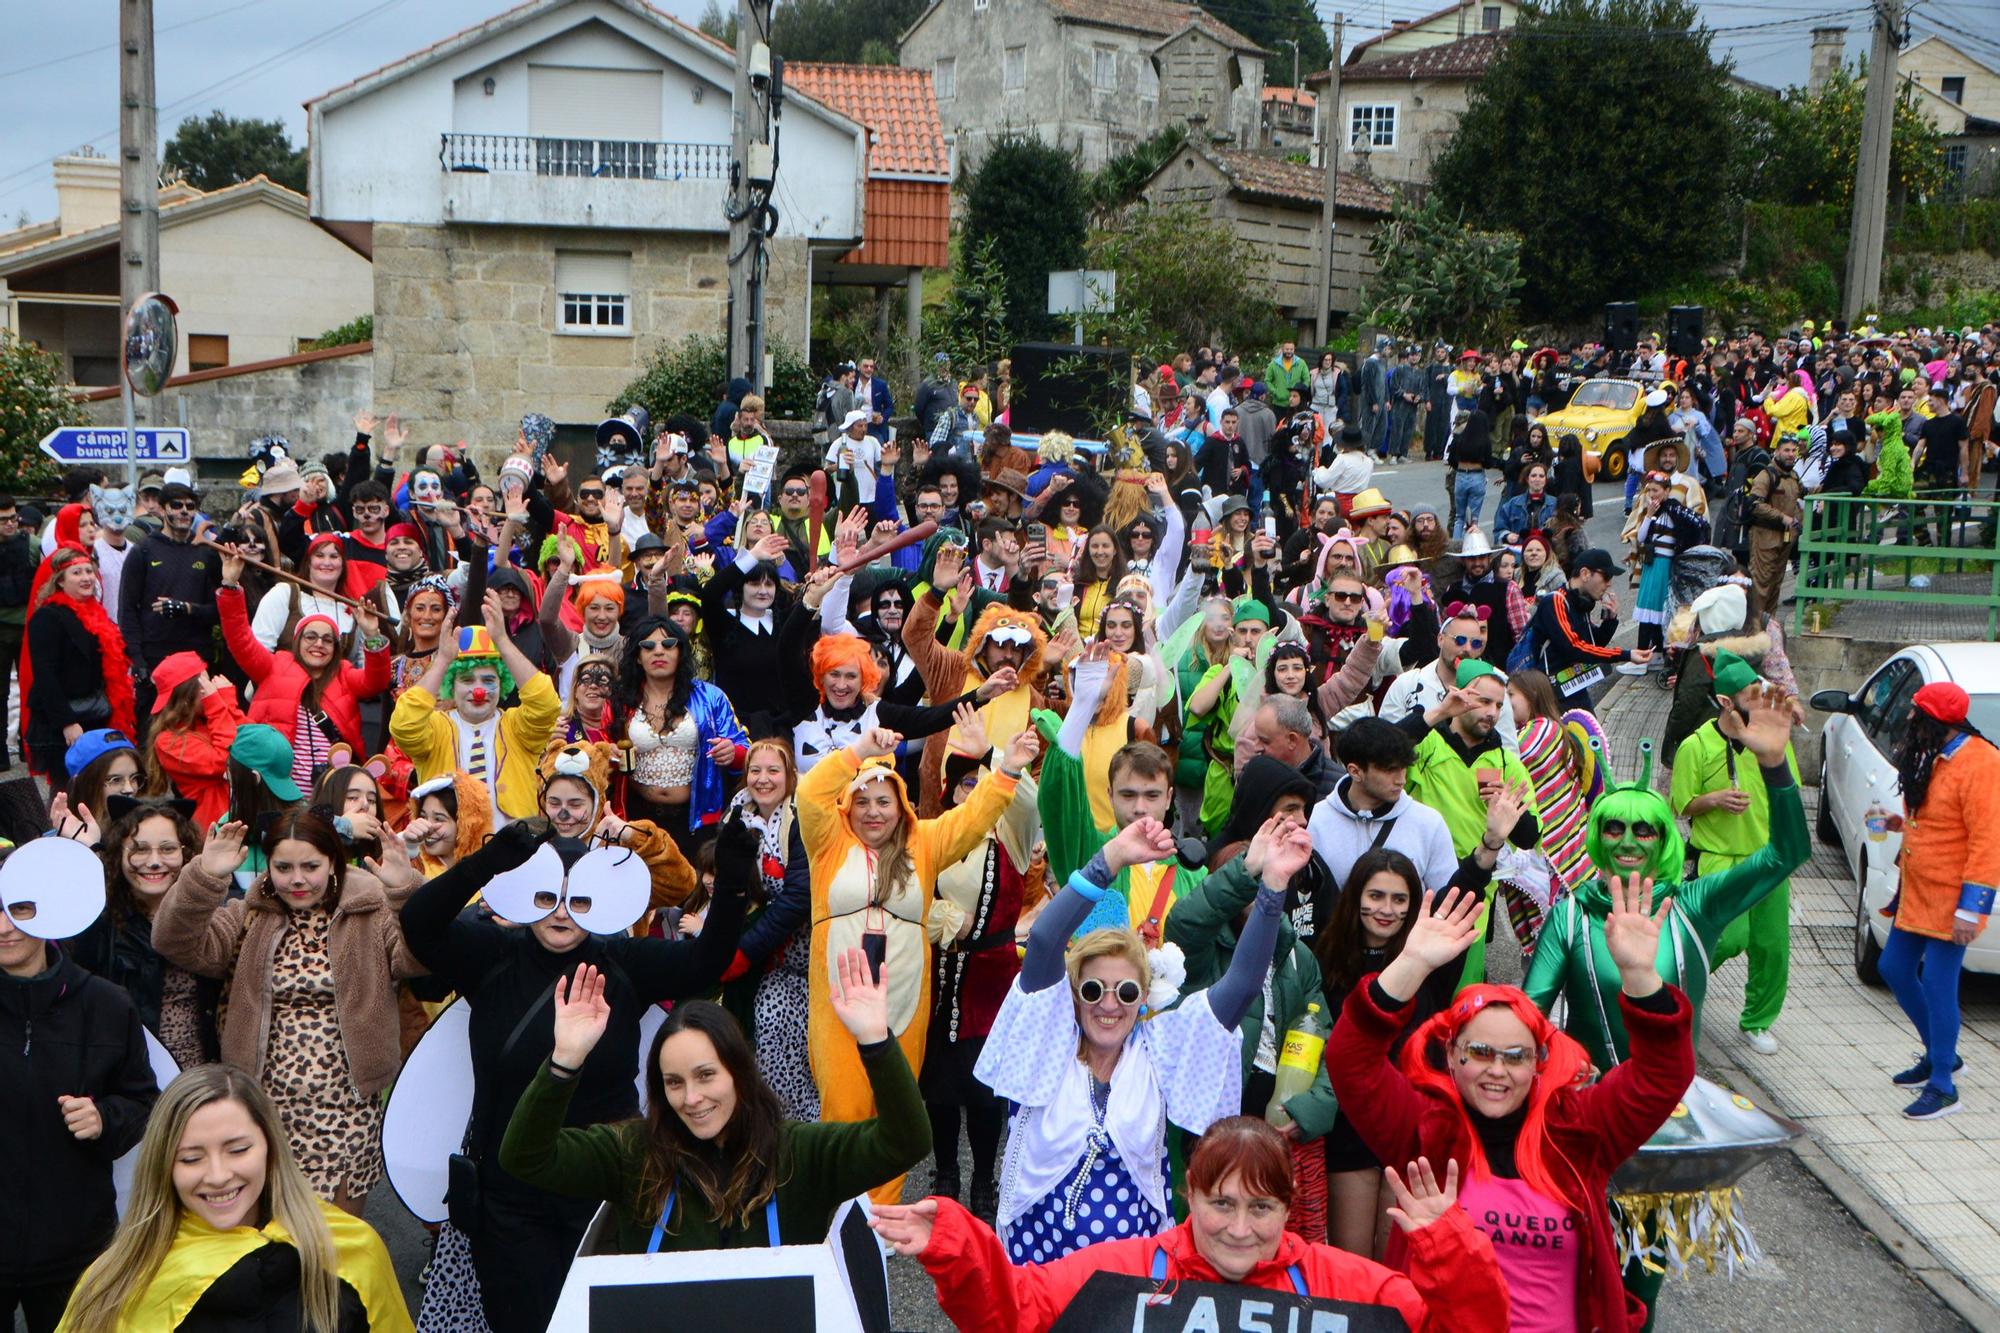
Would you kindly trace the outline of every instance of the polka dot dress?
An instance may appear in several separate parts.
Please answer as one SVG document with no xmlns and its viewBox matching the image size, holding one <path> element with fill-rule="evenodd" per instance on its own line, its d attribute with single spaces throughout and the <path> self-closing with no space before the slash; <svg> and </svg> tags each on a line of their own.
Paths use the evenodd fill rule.
<svg viewBox="0 0 2000 1333">
<path fill-rule="evenodd" d="M 1099 1150 L 1089 1154 L 1069 1179 L 1034 1204 L 1006 1230 L 1003 1238 L 1009 1260 L 1016 1265 L 1050 1262 L 1100 1241 L 1159 1234 L 1169 1229 L 1170 1221 L 1146 1201 L 1107 1137 Z"/>
</svg>

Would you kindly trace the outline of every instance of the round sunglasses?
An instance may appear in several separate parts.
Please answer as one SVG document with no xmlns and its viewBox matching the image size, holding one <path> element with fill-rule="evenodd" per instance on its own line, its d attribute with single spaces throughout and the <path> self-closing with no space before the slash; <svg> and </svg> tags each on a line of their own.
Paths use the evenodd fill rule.
<svg viewBox="0 0 2000 1333">
<path fill-rule="evenodd" d="M 1096 1005 L 1105 997 L 1107 990 L 1104 982 L 1093 977 L 1082 980 L 1077 987 L 1078 998 L 1086 1005 Z M 1130 1008 L 1139 1004 L 1142 993 L 1138 981 L 1128 978 L 1118 982 L 1112 993 L 1119 1004 Z"/>
</svg>

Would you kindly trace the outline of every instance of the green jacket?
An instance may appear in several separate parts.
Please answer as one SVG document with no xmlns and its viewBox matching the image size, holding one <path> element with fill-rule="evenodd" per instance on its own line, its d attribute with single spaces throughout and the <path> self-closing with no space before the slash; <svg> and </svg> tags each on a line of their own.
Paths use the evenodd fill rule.
<svg viewBox="0 0 2000 1333">
<path fill-rule="evenodd" d="M 1476 769 L 1498 768 L 1507 784 L 1527 784 L 1529 791 L 1527 813 L 1540 818 L 1528 773 L 1516 754 L 1498 746 L 1479 754 L 1468 764 L 1439 728 L 1432 728 L 1416 745 L 1416 760 L 1408 772 L 1406 788 L 1413 799 L 1438 811 L 1444 818 L 1452 836 L 1455 854 L 1462 860 L 1482 842 L 1487 820 L 1487 809 L 1478 792 Z"/>
<path fill-rule="evenodd" d="M 1768 896 L 1810 857 L 1811 845 L 1796 781 L 1769 786 L 1771 841 L 1731 868 L 1682 883 L 1673 893 L 1674 905 L 1661 934 L 1657 964 L 1662 978 L 1685 992 L 1693 1009 L 1697 1039 L 1711 956 L 1724 926 Z M 1565 1030 L 1583 1044 L 1601 1070 L 1608 1070 L 1630 1050 L 1618 1007 L 1619 975 L 1604 942 L 1604 924 L 1610 898 L 1600 879 L 1592 878 L 1577 886 L 1544 923 L 1523 988 L 1533 1002 L 1546 1013 L 1559 995 L 1568 997 Z"/>
<path fill-rule="evenodd" d="M 862 1059 L 877 1105 L 876 1119 L 847 1123 L 783 1122 L 776 1196 L 781 1243 L 814 1245 L 824 1240 L 838 1205 L 903 1173 L 925 1158 L 932 1146 L 929 1120 L 915 1079 L 896 1040 L 863 1048 Z M 501 1146 L 500 1165 L 523 1182 L 567 1196 L 610 1201 L 616 1212 L 618 1253 L 644 1253 L 658 1217 L 653 1201 L 639 1197 L 644 1170 L 644 1121 L 634 1120 L 573 1129 L 562 1126 L 576 1082 L 556 1080 L 545 1064 L 519 1099 Z M 758 1248 L 769 1242 L 760 1210 L 745 1229 L 720 1227 L 697 1190 L 679 1188 L 662 1250 Z"/>
<path fill-rule="evenodd" d="M 1166 941 L 1179 946 L 1185 955 L 1187 975 L 1183 993 L 1191 993 L 1216 983 L 1228 969 L 1236 943 L 1238 919 L 1255 899 L 1260 885 L 1240 855 L 1177 898 L 1164 932 Z M 1298 1024 L 1309 1004 L 1321 1005 L 1321 1019 L 1329 1032 L 1335 1015 L 1326 1013 L 1320 968 L 1308 945 L 1298 940 L 1288 919 L 1280 918 L 1276 968 L 1270 978 L 1277 1045 L 1282 1048 L 1285 1032 Z M 1333 1127 L 1337 1106 L 1323 1060 L 1311 1088 L 1283 1103 L 1305 1140 L 1319 1139 Z M 1265 1010 L 1261 992 L 1253 1001 L 1240 1029 L 1246 1077 L 1254 1065 Z"/>
<path fill-rule="evenodd" d="M 1291 388 L 1296 387 L 1306 390 L 1306 399 L 1309 404 L 1312 368 L 1303 357 L 1295 355 L 1288 369 L 1280 354 L 1272 357 L 1266 368 L 1266 377 L 1270 387 L 1270 400 L 1274 410 L 1282 414 L 1287 402 L 1287 394 Z"/>
</svg>

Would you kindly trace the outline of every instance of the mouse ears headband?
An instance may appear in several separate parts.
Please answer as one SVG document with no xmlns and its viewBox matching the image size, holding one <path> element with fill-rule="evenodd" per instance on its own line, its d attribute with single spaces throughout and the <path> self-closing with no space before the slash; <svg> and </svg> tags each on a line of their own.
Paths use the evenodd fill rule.
<svg viewBox="0 0 2000 1333">
<path fill-rule="evenodd" d="M 73 839 L 48 835 L 15 848 L 0 865 L 0 907 L 14 927 L 27 935 L 46 941 L 67 940 L 80 934 L 101 916 L 106 903 L 103 863 L 92 849 Z"/>
<path fill-rule="evenodd" d="M 588 851 L 566 871 L 555 847 L 544 843 L 525 864 L 494 877 L 482 893 L 485 902 L 504 919 L 527 926 L 542 920 L 563 905 L 577 925 L 596 935 L 617 935 L 629 929 L 644 913 L 650 901 L 651 877 L 645 862 L 627 847 L 601 846 Z"/>
<path fill-rule="evenodd" d="M 1453 602 L 1445 608 L 1443 622 L 1462 617 L 1471 617 L 1483 624 L 1488 622 L 1492 613 L 1491 607 L 1483 604 L 1476 605 L 1468 602 Z"/>
</svg>

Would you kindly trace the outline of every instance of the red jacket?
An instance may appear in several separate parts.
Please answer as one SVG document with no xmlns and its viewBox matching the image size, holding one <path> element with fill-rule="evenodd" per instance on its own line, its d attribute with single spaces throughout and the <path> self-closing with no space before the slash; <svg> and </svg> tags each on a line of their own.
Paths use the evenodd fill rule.
<svg viewBox="0 0 2000 1333">
<path fill-rule="evenodd" d="M 1038 1333 L 1049 1328 L 1097 1271 L 1148 1276 L 1157 1250 L 1168 1255 L 1167 1281 L 1226 1282 L 1199 1253 L 1188 1222 L 1162 1235 L 1096 1243 L 1045 1265 L 1011 1266 L 995 1233 L 954 1201 L 939 1198 L 935 1227 L 920 1260 L 935 1282 L 942 1310 L 962 1333 Z M 1284 1233 L 1276 1257 L 1252 1270 L 1240 1285 L 1291 1293 L 1288 1268 L 1298 1265 L 1313 1296 L 1396 1308 L 1413 1333 L 1505 1333 L 1509 1325 L 1507 1294 L 1491 1244 L 1457 1208 L 1413 1234 L 1409 1248 L 1416 1261 L 1409 1277 L 1359 1256 Z"/>
<path fill-rule="evenodd" d="M 271 725 L 289 740 L 294 736 L 300 703 L 310 678 L 290 651 L 274 653 L 264 648 L 251 633 L 243 592 L 240 588 L 219 588 L 216 593 L 226 647 L 257 687 L 248 714 L 250 721 Z M 322 692 L 319 705 L 358 758 L 365 755 L 358 701 L 382 693 L 390 683 L 390 654 L 386 646 L 366 654 L 364 668 L 343 661 Z"/>
<path fill-rule="evenodd" d="M 234 685 L 226 685 L 202 700 L 202 715 L 185 731 L 156 730 L 151 743 L 161 768 L 181 797 L 196 802 L 193 822 L 198 830 L 208 830 L 229 808 L 228 751 L 238 730 L 247 720 L 236 699 Z"/>
<path fill-rule="evenodd" d="M 1632 1333 L 1645 1325 L 1644 1302 L 1626 1293 L 1605 1199 L 1611 1174 L 1659 1130 L 1696 1076 L 1689 1002 L 1676 988 L 1666 987 L 1676 1002 L 1673 1014 L 1652 1014 L 1620 996 L 1621 1013 L 1630 1039 L 1630 1057 L 1587 1087 L 1556 1092 L 1547 1109 L 1547 1128 L 1555 1148 L 1544 1156 L 1569 1195 L 1594 1202 L 1578 1227 L 1589 1239 L 1578 1278 L 1577 1328 L 1584 1333 Z M 1389 1060 L 1390 1047 L 1402 1034 L 1401 1019 L 1375 1003 L 1372 974 L 1351 991 L 1325 1052 L 1325 1065 L 1340 1105 L 1372 1153 L 1383 1162 L 1407 1162 L 1423 1154 L 1441 1171 L 1447 1157 L 1458 1161 L 1462 1176 L 1470 1170 L 1463 1108 L 1415 1087 Z M 1428 1265 L 1426 1259 L 1403 1244 L 1403 1232 L 1393 1229 L 1386 1258 L 1392 1265 L 1414 1273 Z"/>
</svg>

